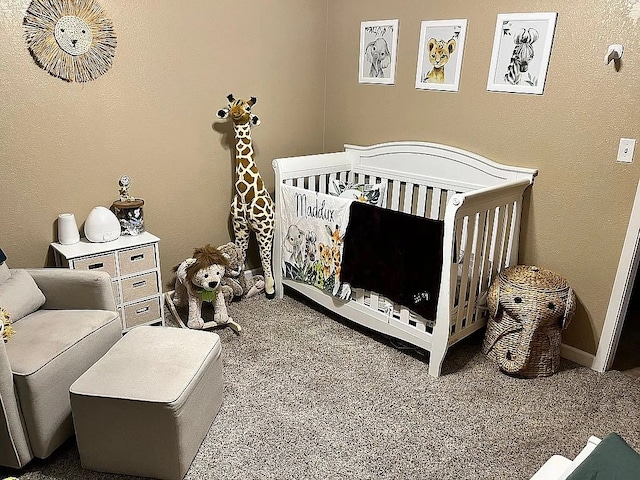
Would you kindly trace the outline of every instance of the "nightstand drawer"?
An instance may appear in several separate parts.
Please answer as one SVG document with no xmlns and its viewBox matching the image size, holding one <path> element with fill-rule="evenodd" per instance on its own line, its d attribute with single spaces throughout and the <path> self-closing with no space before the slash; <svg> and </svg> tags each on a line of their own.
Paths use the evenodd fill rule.
<svg viewBox="0 0 640 480">
<path fill-rule="evenodd" d="M 136 248 L 125 250 L 118 252 L 119 269 L 120 276 L 126 275 L 152 269 L 156 267 L 156 259 L 153 245 L 147 245 Z"/>
<path fill-rule="evenodd" d="M 122 294 L 123 302 L 128 302 L 156 294 L 160 293 L 158 282 L 158 277 L 156 272 L 148 272 L 148 273 L 132 277 L 122 279 Z"/>
<path fill-rule="evenodd" d="M 111 277 L 116 277 L 115 253 L 111 252 L 103 254 L 89 257 L 80 258 L 74 261 L 74 269 L 83 270 L 92 270 L 105 271 L 111 275 Z"/>
<path fill-rule="evenodd" d="M 144 301 L 124 306 L 125 328 L 130 328 L 134 326 L 142 324 L 156 320 L 161 321 L 160 304 L 160 297 L 156 297 Z"/>
</svg>

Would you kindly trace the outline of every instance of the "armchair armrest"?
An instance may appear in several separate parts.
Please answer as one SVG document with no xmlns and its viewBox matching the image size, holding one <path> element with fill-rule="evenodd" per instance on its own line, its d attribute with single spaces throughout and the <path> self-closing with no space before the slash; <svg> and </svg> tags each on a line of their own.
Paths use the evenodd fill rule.
<svg viewBox="0 0 640 480">
<path fill-rule="evenodd" d="M 108 273 L 100 271 L 89 271 L 58 268 L 44 268 L 40 269 L 26 269 L 45 296 L 46 301 L 42 309 L 92 309 L 116 311 L 116 305 L 111 284 L 111 278 Z"/>
<path fill-rule="evenodd" d="M 9 362 L 4 343 L 0 338 L 0 446 L 0 465 L 15 468 L 20 468 L 32 459 L 32 455 L 22 422 L 20 411 L 15 394 L 12 371 Z"/>
</svg>

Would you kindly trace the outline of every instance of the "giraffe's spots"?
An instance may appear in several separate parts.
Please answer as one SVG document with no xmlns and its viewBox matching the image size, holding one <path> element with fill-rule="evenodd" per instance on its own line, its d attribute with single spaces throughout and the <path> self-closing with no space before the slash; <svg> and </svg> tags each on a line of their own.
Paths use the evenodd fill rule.
<svg viewBox="0 0 640 480">
<path fill-rule="evenodd" d="M 248 189 L 248 185 L 242 182 L 238 182 L 236 185 L 236 188 L 239 193 L 244 193 Z"/>
<path fill-rule="evenodd" d="M 247 145 L 251 142 L 251 139 L 247 137 L 242 137 L 242 143 L 243 143 Z"/>
<path fill-rule="evenodd" d="M 262 208 L 264 208 L 266 203 L 265 198 L 263 197 L 259 197 L 256 201 L 256 205 L 257 205 Z"/>
<path fill-rule="evenodd" d="M 252 150 L 251 149 L 249 146 L 247 146 L 241 151 L 241 155 L 246 157 L 247 156 L 251 153 Z"/>
<path fill-rule="evenodd" d="M 245 182 L 248 184 L 252 184 L 254 181 L 254 177 L 248 172 L 246 172 L 243 177 Z"/>
<path fill-rule="evenodd" d="M 258 190 L 263 190 L 264 188 L 264 184 L 260 176 L 259 178 L 258 176 L 256 184 Z"/>
</svg>

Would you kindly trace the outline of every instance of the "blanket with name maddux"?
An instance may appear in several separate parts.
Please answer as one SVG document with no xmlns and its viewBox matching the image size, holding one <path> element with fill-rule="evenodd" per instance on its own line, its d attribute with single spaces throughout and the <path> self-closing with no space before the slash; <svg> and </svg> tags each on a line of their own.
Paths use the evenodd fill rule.
<svg viewBox="0 0 640 480">
<path fill-rule="evenodd" d="M 332 295 L 345 299 L 349 298 L 351 293 L 350 285 L 341 282 L 340 277 L 344 235 L 349 219 L 350 206 L 353 200 L 328 195 L 287 185 L 281 185 L 281 193 L 280 220 L 284 235 L 282 245 L 275 247 L 282 249 L 282 270 L 285 277 L 312 285 Z"/>
</svg>

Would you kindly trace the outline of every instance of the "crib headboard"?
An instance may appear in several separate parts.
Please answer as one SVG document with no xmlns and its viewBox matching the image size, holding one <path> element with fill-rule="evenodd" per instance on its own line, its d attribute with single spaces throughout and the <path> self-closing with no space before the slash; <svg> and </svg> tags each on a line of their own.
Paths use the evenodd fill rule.
<svg viewBox="0 0 640 480">
<path fill-rule="evenodd" d="M 537 174 L 537 170 L 500 164 L 471 152 L 445 145 L 423 142 L 409 141 L 405 142 L 391 142 L 368 146 L 345 145 L 345 150 L 349 155 L 353 172 L 357 174 L 363 172 L 385 178 L 394 178 L 412 183 L 424 183 L 448 190 L 463 192 L 519 180 L 528 179 L 531 183 Z"/>
</svg>

